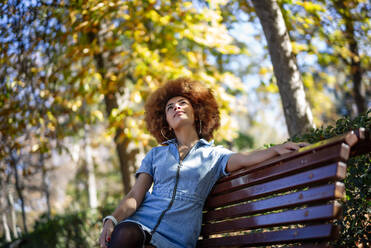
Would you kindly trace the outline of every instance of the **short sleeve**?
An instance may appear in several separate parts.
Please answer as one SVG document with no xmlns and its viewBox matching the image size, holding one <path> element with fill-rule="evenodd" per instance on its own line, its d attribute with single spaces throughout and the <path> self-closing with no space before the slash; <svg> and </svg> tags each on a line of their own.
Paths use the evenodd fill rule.
<svg viewBox="0 0 371 248">
<path fill-rule="evenodd" d="M 140 173 L 144 173 L 149 174 L 153 179 L 154 174 L 153 165 L 152 160 L 153 162 L 153 149 L 151 149 L 146 155 L 143 160 L 142 159 L 141 165 L 134 176 L 138 177 Z"/>
<path fill-rule="evenodd" d="M 217 167 L 219 177 L 225 176 L 229 175 L 226 170 L 226 166 L 230 157 L 234 152 L 221 146 L 216 146 L 214 149 L 215 154 L 217 157 L 216 167 Z"/>
</svg>

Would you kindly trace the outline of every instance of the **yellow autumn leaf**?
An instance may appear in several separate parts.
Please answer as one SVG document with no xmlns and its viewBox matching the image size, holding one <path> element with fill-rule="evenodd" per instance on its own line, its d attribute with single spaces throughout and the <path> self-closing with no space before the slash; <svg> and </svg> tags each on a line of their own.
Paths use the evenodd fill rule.
<svg viewBox="0 0 371 248">
<path fill-rule="evenodd" d="M 304 1 L 302 2 L 296 1 L 296 5 L 297 4 L 303 7 L 304 7 L 305 10 L 309 12 L 324 12 L 325 10 L 323 6 L 319 4 L 314 3 L 310 1 Z"/>
<path fill-rule="evenodd" d="M 164 26 L 169 24 L 171 18 L 172 17 L 168 15 L 166 16 L 160 17 L 159 21 L 161 25 L 162 25 Z"/>
<path fill-rule="evenodd" d="M 291 42 L 292 48 L 293 53 L 297 54 L 303 51 L 307 51 L 308 50 L 308 46 L 306 44 L 302 44 L 295 42 Z"/>
<path fill-rule="evenodd" d="M 54 131 L 55 131 L 55 127 L 53 123 L 49 122 L 47 126 L 49 130 Z"/>
<path fill-rule="evenodd" d="M 278 86 L 276 84 L 272 83 L 271 83 L 265 87 L 266 91 L 270 93 L 278 93 L 279 91 Z"/>
<path fill-rule="evenodd" d="M 79 30 L 83 28 L 84 28 L 84 27 L 89 25 L 89 22 L 87 21 L 85 21 L 81 23 L 75 27 L 75 30 Z"/>
<path fill-rule="evenodd" d="M 92 114 L 94 115 L 92 116 L 95 116 L 99 121 L 103 121 L 104 120 L 104 116 L 102 112 L 98 110 L 94 110 Z"/>
<path fill-rule="evenodd" d="M 113 110 L 112 108 L 111 115 L 113 118 L 117 117 L 120 112 L 119 109 L 115 108 Z"/>
<path fill-rule="evenodd" d="M 261 67 L 259 71 L 260 76 L 261 75 L 264 75 L 268 73 L 269 72 L 268 68 L 264 67 Z"/>
<path fill-rule="evenodd" d="M 188 8 L 192 7 L 193 3 L 192 5 L 192 2 L 184 2 L 183 4 L 184 8 Z"/>
<path fill-rule="evenodd" d="M 47 115 L 50 121 L 55 122 L 56 122 L 56 119 L 53 114 L 49 111 L 47 111 Z"/>
</svg>

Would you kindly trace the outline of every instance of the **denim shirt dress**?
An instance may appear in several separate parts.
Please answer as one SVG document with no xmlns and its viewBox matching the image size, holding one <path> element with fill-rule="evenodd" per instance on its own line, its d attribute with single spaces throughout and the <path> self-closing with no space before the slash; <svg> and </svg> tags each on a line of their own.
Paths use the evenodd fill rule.
<svg viewBox="0 0 371 248">
<path fill-rule="evenodd" d="M 156 230 L 152 235 L 151 243 L 158 248 L 196 247 L 196 245 L 200 232 L 202 220 L 202 211 L 204 203 L 215 182 L 222 176 L 226 174 L 226 165 L 232 152 L 229 150 L 220 146 L 214 146 L 212 142 L 201 139 L 192 147 L 190 151 L 181 163 L 176 140 L 173 139 L 166 142 L 168 145 L 154 148 L 145 156 L 140 167 L 136 173 L 137 177 L 140 173 L 146 173 L 152 176 L 153 180 L 153 188 L 151 193 L 147 192 L 142 203 L 135 213 L 124 221 L 130 221 L 138 223 L 146 230 L 151 232 L 155 226 L 162 212 L 167 209 L 171 200 L 174 188 L 178 166 L 181 164 L 176 194 L 170 209 L 164 214 Z"/>
</svg>

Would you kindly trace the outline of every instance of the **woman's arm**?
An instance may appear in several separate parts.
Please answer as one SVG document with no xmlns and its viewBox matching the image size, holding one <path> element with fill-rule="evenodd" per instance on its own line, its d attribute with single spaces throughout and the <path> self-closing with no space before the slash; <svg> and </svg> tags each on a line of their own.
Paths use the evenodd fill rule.
<svg viewBox="0 0 371 248">
<path fill-rule="evenodd" d="M 152 184 L 153 180 L 150 175 L 145 173 L 140 173 L 134 185 L 130 191 L 122 200 L 119 205 L 112 214 L 118 222 L 131 216 L 138 208 L 141 204 L 147 191 L 148 191 Z M 111 219 L 107 219 L 104 224 L 102 232 L 100 236 L 99 241 L 101 247 L 106 247 L 107 240 L 109 241 L 114 228 L 114 224 Z"/>
<path fill-rule="evenodd" d="M 152 177 L 148 174 L 144 173 L 140 173 L 134 185 L 130 191 L 123 199 L 113 213 L 112 216 L 114 216 L 119 223 L 122 220 L 127 218 L 133 214 L 141 204 L 147 191 L 148 191 L 152 184 Z"/>
<path fill-rule="evenodd" d="M 304 146 L 308 144 L 304 143 L 298 143 L 288 142 L 283 144 L 277 145 L 264 150 L 259 150 L 248 153 L 236 153 L 231 155 L 228 161 L 226 168 L 226 172 L 231 172 L 247 167 L 251 166 L 272 158 L 276 156 L 295 151 Z"/>
</svg>

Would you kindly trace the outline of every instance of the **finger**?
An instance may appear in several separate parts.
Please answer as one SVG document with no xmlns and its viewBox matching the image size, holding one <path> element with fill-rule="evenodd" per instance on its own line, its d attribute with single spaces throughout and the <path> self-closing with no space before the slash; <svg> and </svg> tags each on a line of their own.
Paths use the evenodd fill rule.
<svg viewBox="0 0 371 248">
<path fill-rule="evenodd" d="M 105 229 L 104 228 L 100 237 L 100 245 L 102 248 L 106 248 L 106 242 L 107 230 Z"/>
<path fill-rule="evenodd" d="M 283 148 L 289 150 L 296 150 L 297 146 L 298 148 L 298 143 L 295 143 L 290 141 L 288 142 L 287 142 L 283 144 Z"/>
<path fill-rule="evenodd" d="M 301 147 L 296 143 L 288 142 L 290 143 L 286 143 L 285 148 L 288 150 L 295 151 L 299 149 Z"/>
<path fill-rule="evenodd" d="M 110 239 L 112 238 L 108 237 L 107 236 L 105 244 L 108 248 L 109 242 L 110 244 Z"/>
<path fill-rule="evenodd" d="M 105 237 L 104 241 L 105 247 L 108 247 L 109 244 L 111 239 L 112 230 L 109 229 L 111 228 L 107 228 L 105 235 Z"/>
<path fill-rule="evenodd" d="M 104 242 L 104 246 L 105 248 L 109 246 L 108 245 L 110 240 L 110 235 L 108 231 L 109 230 L 106 230 Z"/>
</svg>

